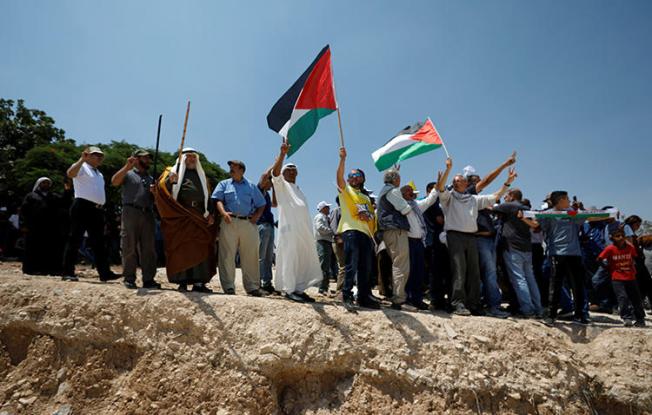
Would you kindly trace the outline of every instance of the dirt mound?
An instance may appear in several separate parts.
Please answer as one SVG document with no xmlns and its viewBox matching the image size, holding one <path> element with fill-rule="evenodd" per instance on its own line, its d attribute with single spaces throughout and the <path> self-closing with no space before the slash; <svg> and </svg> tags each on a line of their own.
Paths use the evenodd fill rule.
<svg viewBox="0 0 652 415">
<path fill-rule="evenodd" d="M 101 284 L 88 279 L 80 283 L 65 283 L 49 277 L 25 277 L 4 266 L 0 273 L 0 414 L 77 414 L 134 413 L 224 414 L 447 413 L 615 413 L 652 413 L 652 330 L 618 328 L 614 316 L 598 316 L 598 323 L 588 327 L 562 323 L 553 329 L 534 321 L 455 317 L 442 314 L 397 312 L 388 309 L 350 314 L 332 302 L 304 305 L 273 298 L 178 293 L 171 290 L 130 292 L 117 283 Z"/>
</svg>

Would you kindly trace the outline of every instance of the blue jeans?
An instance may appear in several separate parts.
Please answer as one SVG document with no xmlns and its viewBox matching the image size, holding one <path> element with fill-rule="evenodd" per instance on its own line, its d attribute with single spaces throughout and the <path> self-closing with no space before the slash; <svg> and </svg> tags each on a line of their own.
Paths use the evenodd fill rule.
<svg viewBox="0 0 652 415">
<path fill-rule="evenodd" d="M 592 285 L 595 292 L 600 307 L 604 309 L 612 309 L 614 305 L 614 292 L 612 286 L 611 277 L 607 269 L 601 266 L 600 266 L 592 277 Z"/>
<path fill-rule="evenodd" d="M 268 285 L 272 283 L 272 267 L 274 251 L 274 225 L 269 223 L 258 224 L 259 240 L 259 264 L 261 281 L 261 285 Z"/>
<path fill-rule="evenodd" d="M 477 237 L 477 247 L 479 256 L 480 268 L 482 280 L 484 298 L 490 309 L 494 309 L 499 308 L 502 301 L 502 295 L 499 289 L 497 281 L 497 277 L 496 262 L 497 264 L 495 241 L 493 237 Z"/>
<path fill-rule="evenodd" d="M 516 293 L 521 313 L 525 315 L 530 315 L 541 314 L 542 310 L 540 294 L 534 274 L 532 266 L 532 252 L 520 251 L 512 248 L 504 252 L 504 258 L 510 281 Z"/>
<path fill-rule="evenodd" d="M 353 230 L 343 232 L 342 237 L 344 242 L 345 272 L 343 287 L 342 292 L 344 298 L 352 298 L 352 288 L 356 283 L 358 290 L 358 298 L 367 299 L 371 292 L 369 279 L 374 257 L 373 244 L 371 238 L 364 233 Z"/>
</svg>

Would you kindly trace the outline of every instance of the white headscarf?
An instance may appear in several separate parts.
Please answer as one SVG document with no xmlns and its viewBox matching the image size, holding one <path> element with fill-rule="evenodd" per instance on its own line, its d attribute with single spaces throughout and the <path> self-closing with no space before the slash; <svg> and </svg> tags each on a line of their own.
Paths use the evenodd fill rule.
<svg viewBox="0 0 652 415">
<path fill-rule="evenodd" d="M 477 175 L 474 167 L 470 165 L 467 165 L 463 170 L 463 176 L 466 178 L 473 175 Z"/>
<path fill-rule="evenodd" d="M 196 169 L 203 188 L 205 209 L 204 217 L 208 217 L 208 201 L 209 197 L 206 177 L 196 150 L 190 147 L 182 148 L 181 162 L 179 164 L 179 159 L 177 158 L 173 166 L 171 171 L 177 173 L 178 178 L 176 183 L 172 187 L 172 195 L 175 200 L 177 200 L 178 194 L 185 175 L 186 167 L 186 155 L 189 153 L 193 153 L 197 154 L 197 162 Z"/>
<path fill-rule="evenodd" d="M 40 184 L 45 181 L 49 181 L 52 185 L 52 181 L 50 178 L 46 177 L 39 177 L 41 178 L 37 179 L 33 187 L 33 189 L 32 191 L 34 192 L 39 189 Z"/>
</svg>

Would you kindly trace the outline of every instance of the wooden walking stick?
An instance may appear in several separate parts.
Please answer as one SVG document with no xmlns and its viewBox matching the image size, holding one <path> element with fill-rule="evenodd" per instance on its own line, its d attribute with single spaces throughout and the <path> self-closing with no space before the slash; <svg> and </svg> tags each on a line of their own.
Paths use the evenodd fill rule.
<svg viewBox="0 0 652 415">
<path fill-rule="evenodd" d="M 179 169 L 182 156 L 182 151 L 184 146 L 187 127 L 188 120 L 189 116 L 190 106 L 190 100 L 188 100 L 187 105 L 182 136 L 181 142 L 178 153 L 178 158 L 179 162 L 177 165 L 177 174 L 179 171 Z"/>
</svg>

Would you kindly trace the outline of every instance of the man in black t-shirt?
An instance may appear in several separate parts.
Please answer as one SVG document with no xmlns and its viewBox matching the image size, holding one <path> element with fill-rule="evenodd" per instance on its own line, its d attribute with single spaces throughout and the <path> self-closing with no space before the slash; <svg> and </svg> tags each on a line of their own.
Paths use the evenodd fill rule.
<svg viewBox="0 0 652 415">
<path fill-rule="evenodd" d="M 496 206 L 493 210 L 503 218 L 502 237 L 506 243 L 506 249 L 503 254 L 510 281 L 516 293 L 521 313 L 527 317 L 537 317 L 542 315 L 543 311 L 541 304 L 540 294 L 533 270 L 532 261 L 532 250 L 530 229 L 538 227 L 537 221 L 523 217 L 523 211 L 528 209 L 522 202 L 522 192 L 518 189 L 511 189 L 505 197 L 505 203 Z"/>
</svg>

